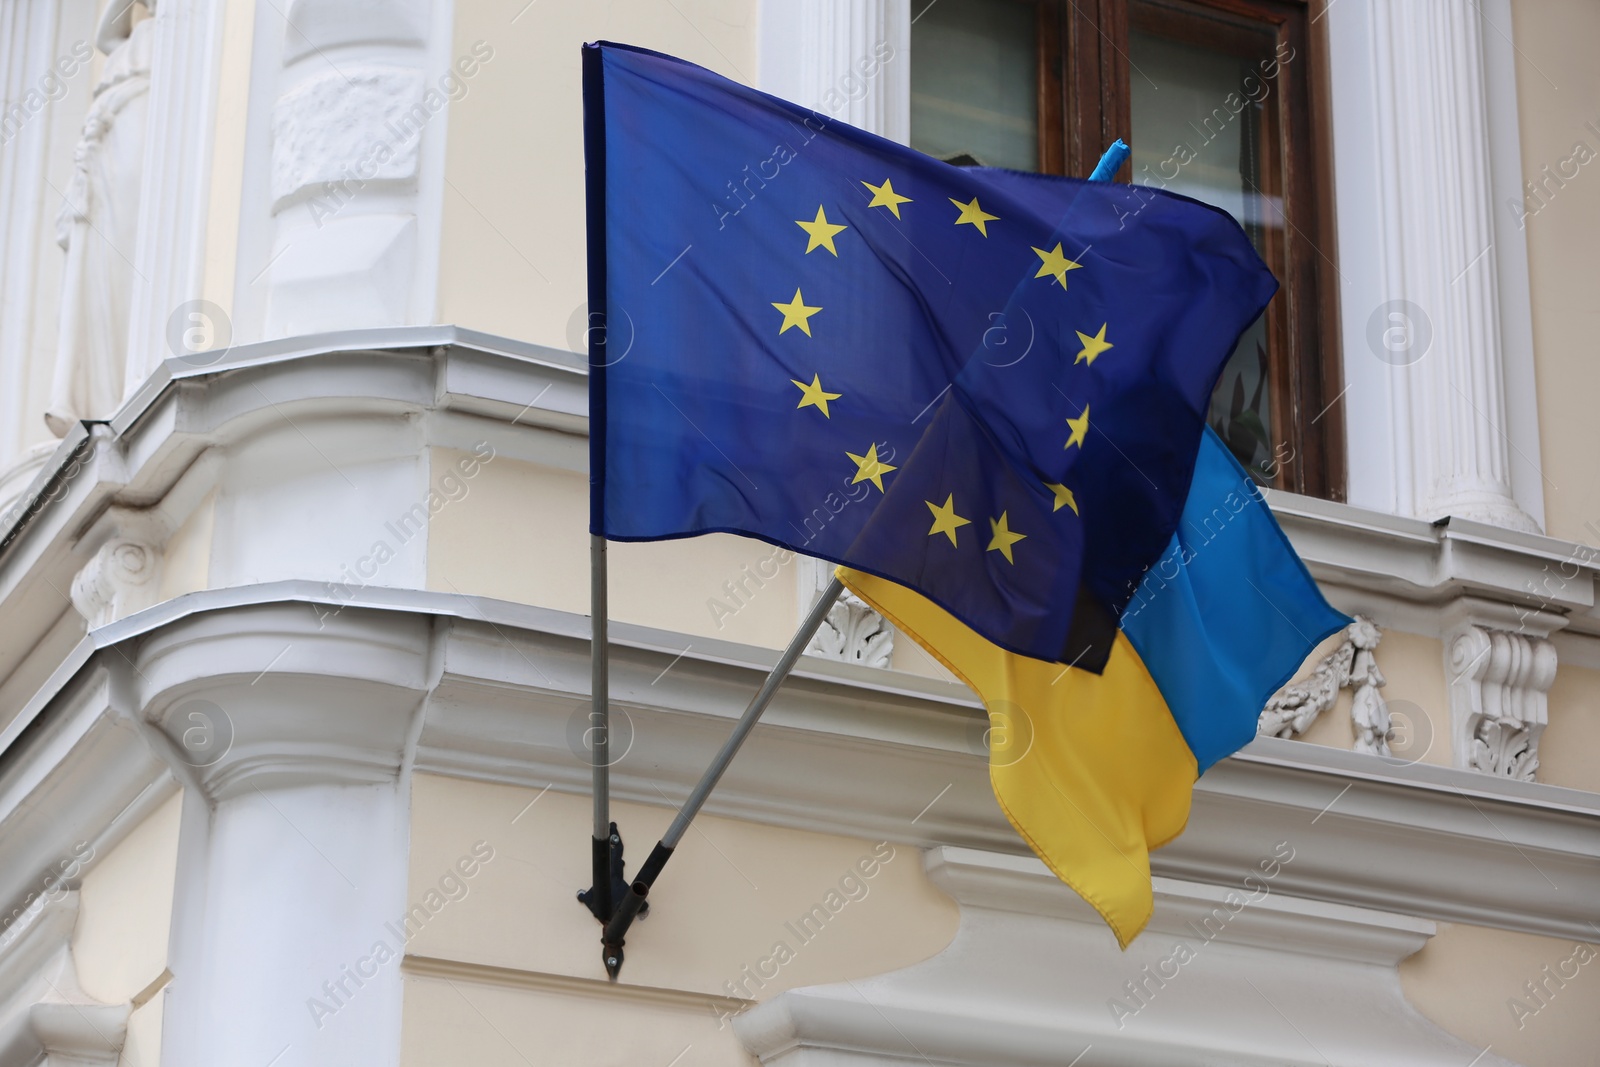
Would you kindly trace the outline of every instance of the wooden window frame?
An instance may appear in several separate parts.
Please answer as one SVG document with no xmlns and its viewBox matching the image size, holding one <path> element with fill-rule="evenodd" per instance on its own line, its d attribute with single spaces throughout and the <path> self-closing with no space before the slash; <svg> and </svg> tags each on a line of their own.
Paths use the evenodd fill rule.
<svg viewBox="0 0 1600 1067">
<path fill-rule="evenodd" d="M 1274 435 L 1293 450 L 1279 466 L 1274 487 L 1333 500 L 1345 499 L 1345 434 L 1338 312 L 1338 269 L 1333 258 L 1334 228 L 1326 40 L 1314 24 L 1325 0 L 1017 0 L 1034 4 L 1037 12 L 1040 170 L 1049 173 L 1084 175 L 1091 171 L 1107 145 L 1119 137 L 1131 141 L 1131 69 L 1128 51 L 1130 22 L 1164 18 L 1182 21 L 1207 44 L 1225 46 L 1229 27 L 1271 31 L 1278 46 L 1294 50 L 1274 80 L 1280 118 L 1272 143 L 1262 142 L 1281 162 L 1283 188 L 1257 192 L 1280 196 L 1285 220 L 1281 237 L 1263 256 L 1283 286 L 1267 310 Z M 1131 161 L 1115 178 L 1131 181 Z"/>
</svg>

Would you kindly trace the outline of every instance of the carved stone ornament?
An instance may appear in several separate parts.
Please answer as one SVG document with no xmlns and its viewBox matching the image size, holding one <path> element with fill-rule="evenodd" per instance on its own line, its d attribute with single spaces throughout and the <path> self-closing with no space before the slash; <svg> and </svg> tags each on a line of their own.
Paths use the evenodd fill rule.
<svg viewBox="0 0 1600 1067">
<path fill-rule="evenodd" d="M 1548 691 L 1556 675 L 1557 657 L 1554 647 L 1545 638 L 1465 623 L 1449 636 L 1446 655 L 1450 681 L 1456 764 L 1481 772 L 1526 781 L 1533 781 L 1539 764 L 1538 745 L 1548 721 Z"/>
<path fill-rule="evenodd" d="M 807 654 L 874 667 L 888 668 L 892 656 L 894 633 L 892 626 L 879 614 L 847 590 L 831 608 L 824 623 L 806 649 Z M 832 578 L 833 565 L 824 561 L 802 558 L 799 562 L 800 601 L 803 611 L 809 611 L 817 596 Z"/>
<path fill-rule="evenodd" d="M 1375 660 L 1375 653 L 1382 633 L 1370 619 L 1358 615 L 1341 636 L 1340 643 L 1315 666 L 1309 676 L 1285 688 L 1269 700 L 1260 717 L 1257 733 L 1292 739 L 1304 734 L 1322 713 L 1333 706 L 1341 689 L 1353 689 L 1351 713 L 1356 735 L 1353 750 L 1387 756 L 1392 735 L 1390 715 L 1379 690 L 1387 683 Z"/>
<path fill-rule="evenodd" d="M 98 628 L 153 604 L 158 597 L 164 533 L 158 522 L 141 511 L 112 507 L 106 517 L 111 526 L 110 535 L 73 579 L 70 596 L 74 606 L 85 619 L 89 629 Z"/>
</svg>

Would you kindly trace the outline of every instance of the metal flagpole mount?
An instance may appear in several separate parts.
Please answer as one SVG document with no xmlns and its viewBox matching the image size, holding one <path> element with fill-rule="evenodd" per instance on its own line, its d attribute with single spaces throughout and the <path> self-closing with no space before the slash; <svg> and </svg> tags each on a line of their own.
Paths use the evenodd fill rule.
<svg viewBox="0 0 1600 1067">
<path fill-rule="evenodd" d="M 602 958 L 610 981 L 617 981 L 624 958 L 625 936 L 633 921 L 648 909 L 647 898 L 652 886 L 695 817 L 827 616 L 834 603 L 845 589 L 836 576 L 822 593 L 736 724 L 733 731 L 678 812 L 674 820 L 642 866 L 606 925 L 602 937 Z"/>
</svg>

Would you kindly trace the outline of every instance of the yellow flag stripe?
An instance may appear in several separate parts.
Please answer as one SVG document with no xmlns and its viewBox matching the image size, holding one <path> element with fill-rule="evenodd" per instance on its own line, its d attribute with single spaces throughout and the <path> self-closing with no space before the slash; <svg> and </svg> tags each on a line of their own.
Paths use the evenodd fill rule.
<svg viewBox="0 0 1600 1067">
<path fill-rule="evenodd" d="M 897 584 L 847 568 L 836 571 L 842 582 L 980 694 L 990 715 L 990 779 L 998 802 L 1013 826 L 1048 867 L 1101 914 L 1124 949 L 1148 922 L 1153 909 L 1148 852 L 1181 834 L 1187 820 L 1197 763 L 1137 652 L 1119 631 L 1104 673 L 1098 675 L 1010 653 L 988 642 L 931 601 Z"/>
</svg>

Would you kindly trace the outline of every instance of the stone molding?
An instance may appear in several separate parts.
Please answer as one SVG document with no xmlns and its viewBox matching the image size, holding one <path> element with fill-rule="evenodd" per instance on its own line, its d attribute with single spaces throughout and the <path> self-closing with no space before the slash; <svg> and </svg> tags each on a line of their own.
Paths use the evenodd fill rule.
<svg viewBox="0 0 1600 1067">
<path fill-rule="evenodd" d="M 1285 840 L 1230 889 L 1156 877 L 1156 913 L 1148 930 L 1124 953 L 1092 910 L 1034 859 L 945 846 L 924 855 L 929 877 L 961 905 L 961 925 L 951 946 L 923 963 L 887 975 L 786 991 L 734 1018 L 737 1036 L 760 1061 L 794 1067 L 922 1061 L 966 1065 L 1075 1064 L 1079 1067 L 1223 1067 L 1310 1067 L 1332 1063 L 1406 1063 L 1419 1067 L 1510 1066 L 1446 1033 L 1406 1004 L 1395 967 L 1434 935 L 1433 923 L 1381 911 L 1306 901 L 1276 894 L 1274 879 L 1292 866 L 1296 849 Z"/>
<path fill-rule="evenodd" d="M 39 1064 L 43 1067 L 116 1067 L 125 1040 L 131 1004 L 105 1004 L 86 994 L 79 983 L 70 941 L 79 911 L 78 890 L 61 888 L 58 895 L 20 917 L 0 941 L 0 1063 Z"/>
</svg>

